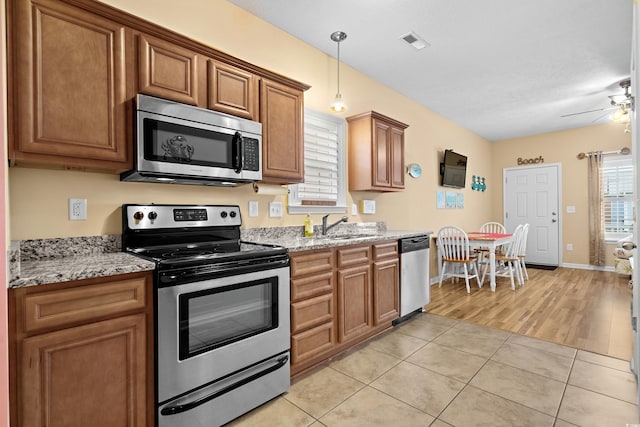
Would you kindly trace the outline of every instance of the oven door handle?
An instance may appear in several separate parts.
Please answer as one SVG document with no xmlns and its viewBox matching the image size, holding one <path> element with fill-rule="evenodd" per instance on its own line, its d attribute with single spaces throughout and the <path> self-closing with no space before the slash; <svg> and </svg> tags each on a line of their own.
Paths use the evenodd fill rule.
<svg viewBox="0 0 640 427">
<path fill-rule="evenodd" d="M 196 279 L 200 280 L 204 278 L 213 277 L 217 277 L 221 275 L 227 276 L 235 274 L 240 274 L 248 272 L 263 271 L 287 266 L 289 262 L 288 257 L 283 258 L 273 259 L 263 263 L 257 263 L 251 259 L 232 262 L 230 265 L 220 264 L 216 265 L 217 269 L 213 270 L 206 269 L 200 270 L 191 270 L 175 273 L 169 272 L 166 274 L 161 274 L 159 278 L 161 285 L 174 285 L 178 281 L 188 281 Z"/>
<path fill-rule="evenodd" d="M 165 407 L 160 411 L 161 415 L 173 415 L 185 412 L 193 409 L 251 382 L 259 378 L 269 374 L 281 368 L 286 365 L 289 359 L 289 355 L 285 355 L 277 359 L 276 364 L 273 365 L 261 371 L 246 377 L 221 389 L 189 402 L 173 406 L 169 406 Z M 211 386 L 215 388 L 215 383 Z"/>
</svg>

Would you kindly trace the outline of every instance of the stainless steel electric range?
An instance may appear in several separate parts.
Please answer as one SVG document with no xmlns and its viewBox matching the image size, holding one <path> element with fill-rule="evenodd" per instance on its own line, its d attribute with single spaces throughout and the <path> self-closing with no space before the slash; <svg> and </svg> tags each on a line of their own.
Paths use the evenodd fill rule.
<svg viewBox="0 0 640 427">
<path fill-rule="evenodd" d="M 285 248 L 240 242 L 241 216 L 239 206 L 126 204 L 122 207 L 123 227 L 123 250 L 156 262 L 154 289 L 155 311 L 155 365 L 157 426 L 208 427 L 224 424 L 286 391 L 290 386 L 289 353 L 290 332 L 289 309 L 289 259 Z"/>
</svg>

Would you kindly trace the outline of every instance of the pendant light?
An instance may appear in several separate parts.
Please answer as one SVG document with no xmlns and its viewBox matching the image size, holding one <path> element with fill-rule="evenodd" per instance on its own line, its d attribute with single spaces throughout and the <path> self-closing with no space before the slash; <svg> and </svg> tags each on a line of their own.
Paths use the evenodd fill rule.
<svg viewBox="0 0 640 427">
<path fill-rule="evenodd" d="M 330 36 L 331 40 L 337 43 L 337 92 L 335 98 L 330 107 L 333 112 L 344 112 L 347 108 L 343 100 L 340 91 L 340 43 L 347 38 L 347 33 L 340 31 L 335 31 Z"/>
</svg>

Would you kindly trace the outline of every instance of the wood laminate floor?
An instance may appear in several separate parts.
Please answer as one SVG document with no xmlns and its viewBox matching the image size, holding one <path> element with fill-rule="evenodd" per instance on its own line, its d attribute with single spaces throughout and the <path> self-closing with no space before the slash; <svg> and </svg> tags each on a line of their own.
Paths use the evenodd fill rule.
<svg viewBox="0 0 640 427">
<path fill-rule="evenodd" d="M 431 303 L 426 306 L 426 312 L 500 329 L 629 361 L 632 353 L 632 331 L 630 321 L 630 305 L 632 294 L 627 277 L 613 272 L 560 268 L 553 271 L 529 268 L 529 277 L 524 286 L 511 291 L 509 279 L 497 278 L 496 293 L 490 291 L 487 279 L 480 290 L 473 278 L 471 293 L 467 295 L 463 278 L 456 283 L 451 279 L 444 281 L 441 288 L 436 285 L 431 286 Z"/>
</svg>

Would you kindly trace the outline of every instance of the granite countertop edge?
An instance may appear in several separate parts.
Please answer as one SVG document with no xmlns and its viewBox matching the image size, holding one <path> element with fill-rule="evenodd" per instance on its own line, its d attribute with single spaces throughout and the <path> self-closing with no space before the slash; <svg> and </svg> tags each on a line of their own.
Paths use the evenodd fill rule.
<svg viewBox="0 0 640 427">
<path fill-rule="evenodd" d="M 123 252 L 72 256 L 40 260 L 32 260 L 21 262 L 18 275 L 9 280 L 9 288 L 15 288 L 72 281 L 86 279 L 112 276 L 122 274 L 146 271 L 151 271 L 155 269 L 155 263 L 143 259 Z"/>
<path fill-rule="evenodd" d="M 155 263 L 121 251 L 121 241 L 118 235 L 80 237 L 13 241 L 8 251 L 9 265 L 8 288 L 16 288 L 72 281 L 154 270 Z M 432 234 L 432 231 L 418 231 L 386 230 L 386 225 L 382 223 L 365 223 L 366 227 L 354 228 L 344 228 L 336 234 L 320 237 L 317 228 L 315 237 L 310 238 L 302 237 L 302 227 L 289 227 L 259 228 L 242 230 L 241 240 L 254 243 L 276 245 L 284 247 L 290 252 L 295 252 L 399 239 Z M 354 238 L 349 236 L 344 232 L 356 233 Z"/>
<path fill-rule="evenodd" d="M 294 252 L 319 249 L 323 249 L 351 245 L 370 243 L 414 237 L 434 234 L 430 231 L 416 231 L 388 230 L 377 234 L 363 235 L 352 238 L 344 238 L 340 235 L 318 236 L 311 237 L 293 236 L 272 237 L 264 236 L 247 239 L 244 240 L 255 243 L 268 244 L 282 246 L 288 249 L 289 252 Z"/>
</svg>

